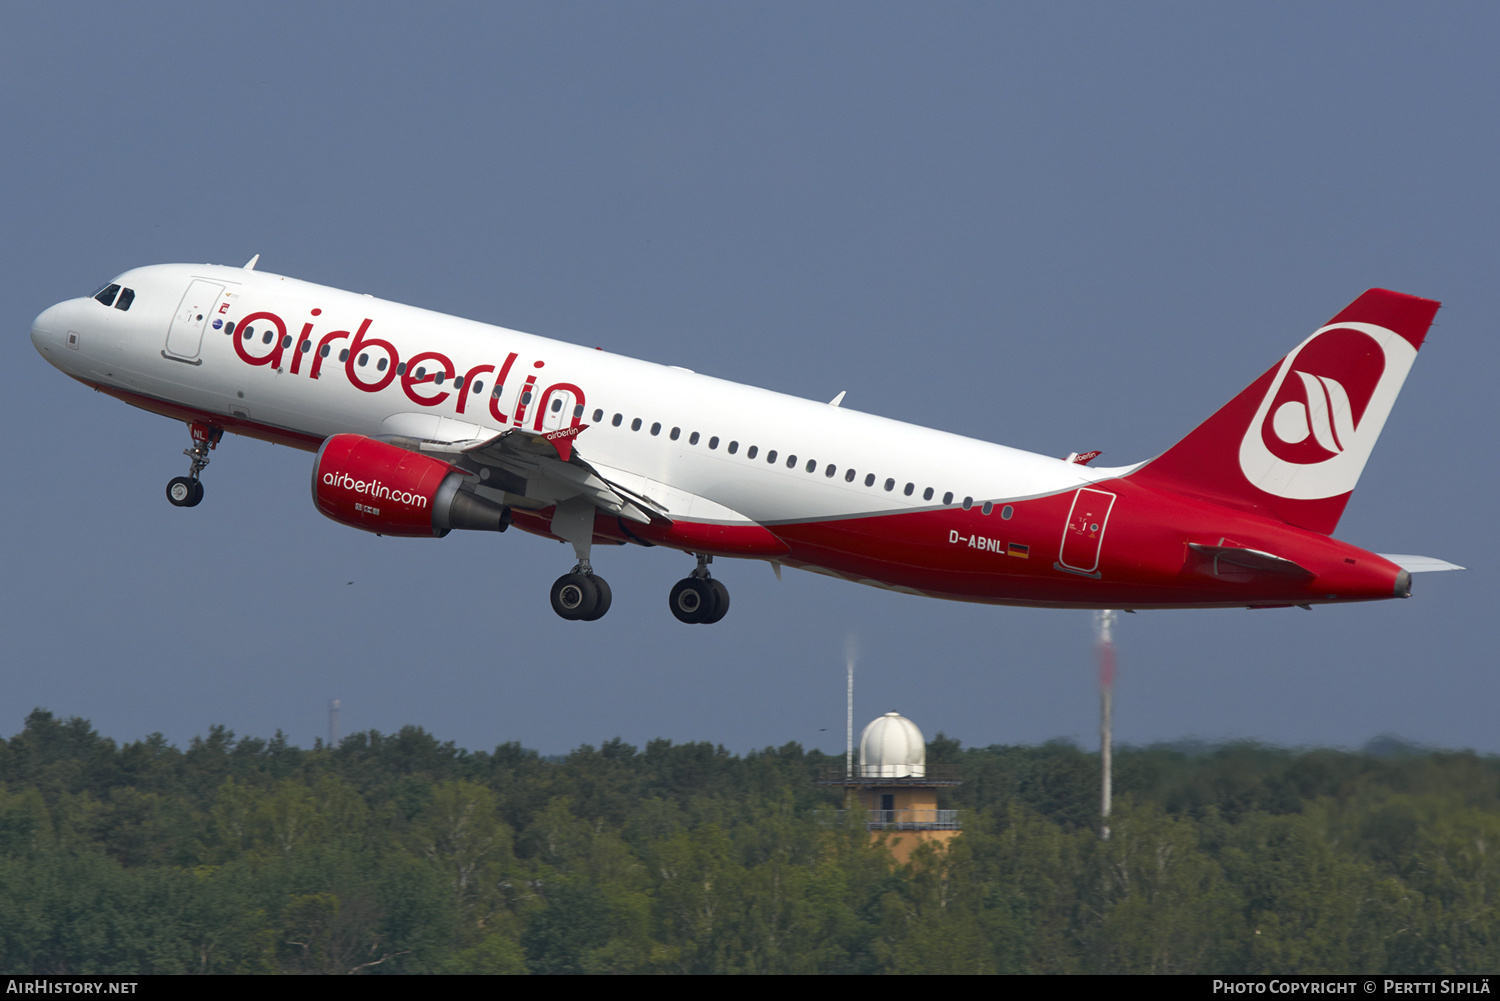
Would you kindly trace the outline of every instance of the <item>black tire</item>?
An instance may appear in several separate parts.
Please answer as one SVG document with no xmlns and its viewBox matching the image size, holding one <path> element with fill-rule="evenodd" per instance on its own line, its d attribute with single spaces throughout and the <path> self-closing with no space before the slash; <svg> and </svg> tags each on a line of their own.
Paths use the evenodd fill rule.
<svg viewBox="0 0 1500 1001">
<path fill-rule="evenodd" d="M 612 593 L 609 585 L 603 578 L 596 575 L 590 575 L 588 579 L 596 589 L 597 599 L 593 610 L 588 614 L 581 617 L 581 621 L 595 621 L 601 618 L 608 612 L 612 602 Z"/>
<path fill-rule="evenodd" d="M 694 578 L 685 578 L 674 585 L 669 596 L 669 605 L 673 615 L 681 622 L 689 624 L 697 624 L 705 622 L 714 609 L 714 600 L 716 596 L 709 582 Z"/>
<path fill-rule="evenodd" d="M 171 505 L 179 507 L 189 507 L 194 506 L 202 499 L 201 487 L 196 487 L 195 481 L 187 477 L 176 477 L 170 480 L 166 488 L 166 495 Z"/>
<path fill-rule="evenodd" d="M 714 593 L 712 612 L 703 620 L 704 624 L 713 624 L 722 620 L 727 613 L 730 603 L 729 593 L 726 586 L 717 579 L 709 579 L 708 583 Z"/>
<path fill-rule="evenodd" d="M 200 480 L 192 480 L 193 490 L 193 494 L 186 506 L 193 507 L 198 505 L 202 501 L 204 494 L 204 488 Z"/>
<path fill-rule="evenodd" d="M 555 613 L 565 620 L 575 621 L 583 619 L 595 609 L 599 600 L 599 592 L 591 578 L 583 574 L 571 573 L 561 577 L 552 585 L 550 596 L 552 607 Z"/>
</svg>

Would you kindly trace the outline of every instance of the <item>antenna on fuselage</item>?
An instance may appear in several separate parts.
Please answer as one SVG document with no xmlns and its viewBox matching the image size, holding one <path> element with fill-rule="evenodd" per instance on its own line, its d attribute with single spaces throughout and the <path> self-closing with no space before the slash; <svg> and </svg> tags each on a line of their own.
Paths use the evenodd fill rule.
<svg viewBox="0 0 1500 1001">
<path fill-rule="evenodd" d="M 243 267 L 243 269 L 249 271 L 253 271 L 259 259 L 260 254 L 256 253 Z"/>
</svg>

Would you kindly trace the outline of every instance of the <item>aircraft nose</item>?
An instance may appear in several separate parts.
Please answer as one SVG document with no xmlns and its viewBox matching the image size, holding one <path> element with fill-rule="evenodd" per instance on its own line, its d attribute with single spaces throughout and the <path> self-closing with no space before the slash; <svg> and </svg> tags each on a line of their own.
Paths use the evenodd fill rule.
<svg viewBox="0 0 1500 1001">
<path fill-rule="evenodd" d="M 62 325 L 59 315 L 64 304 L 59 302 L 40 313 L 33 322 L 31 337 L 34 347 L 45 357 L 49 357 L 52 349 L 61 343 L 58 331 Z"/>
</svg>

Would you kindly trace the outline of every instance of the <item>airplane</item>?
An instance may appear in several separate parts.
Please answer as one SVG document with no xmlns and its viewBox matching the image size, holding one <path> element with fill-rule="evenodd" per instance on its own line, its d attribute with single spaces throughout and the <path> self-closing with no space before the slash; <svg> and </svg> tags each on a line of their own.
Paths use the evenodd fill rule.
<svg viewBox="0 0 1500 1001">
<path fill-rule="evenodd" d="M 1092 467 L 1095 452 L 1058 459 L 855 411 L 840 404 L 812 401 L 256 270 L 258 255 L 241 268 L 170 263 L 127 271 L 90 296 L 59 302 L 36 317 L 31 339 L 46 361 L 80 382 L 134 406 L 184 422 L 190 431 L 189 472 L 166 485 L 171 504 L 191 508 L 204 498 L 200 475 L 226 431 L 314 452 L 310 492 L 316 509 L 336 522 L 383 536 L 441 538 L 452 531 L 505 532 L 509 526 L 570 544 L 577 562 L 550 589 L 551 608 L 565 620 L 596 621 L 610 609 L 613 592 L 592 565 L 596 546 L 664 546 L 696 558 L 696 567 L 669 589 L 669 610 L 684 624 L 715 624 L 729 611 L 729 591 L 709 569 L 714 557 L 758 560 L 902 592 L 976 603 L 1098 609 L 1297 606 L 1408 597 L 1414 572 L 1463 569 L 1440 559 L 1368 552 L 1331 537 L 1440 303 L 1382 289 L 1367 290 L 1168 451 L 1132 466 Z"/>
</svg>

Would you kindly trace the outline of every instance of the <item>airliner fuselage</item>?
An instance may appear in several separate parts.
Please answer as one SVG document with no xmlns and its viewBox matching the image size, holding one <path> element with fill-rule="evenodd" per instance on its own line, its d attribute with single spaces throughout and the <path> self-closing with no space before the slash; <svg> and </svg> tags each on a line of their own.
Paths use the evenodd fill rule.
<svg viewBox="0 0 1500 1001">
<path fill-rule="evenodd" d="M 1355 479 L 1403 376 L 1437 304 L 1389 292 L 1360 298 L 1373 319 L 1339 319 L 1298 348 L 1302 362 L 1275 368 L 1179 446 L 1190 451 L 1138 466 L 1096 468 L 490 325 L 244 268 L 164 264 L 125 272 L 93 297 L 64 301 L 38 315 L 31 337 L 46 360 L 77 380 L 139 407 L 184 421 L 194 430 L 194 469 L 168 489 L 174 503 L 193 504 L 203 494 L 197 475 L 223 430 L 316 451 L 314 503 L 334 520 L 382 534 L 445 535 L 449 528 L 519 528 L 572 542 L 580 564 L 553 587 L 553 607 L 568 618 L 596 618 L 608 608 L 608 587 L 592 573 L 594 545 L 664 545 L 699 556 L 698 569 L 673 590 L 673 612 L 686 621 L 714 621 L 714 607 L 728 592 L 706 572 L 709 556 L 754 558 L 934 597 L 993 603 L 1106 608 L 1292 605 L 1406 596 L 1410 577 L 1401 564 L 1328 537 L 1354 483 L 1340 469 L 1360 447 Z M 1260 449 L 1236 471 L 1218 468 L 1242 431 L 1241 455 Z"/>
</svg>

